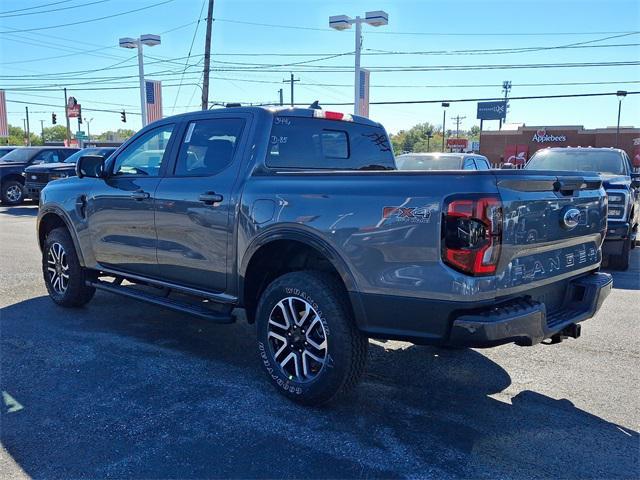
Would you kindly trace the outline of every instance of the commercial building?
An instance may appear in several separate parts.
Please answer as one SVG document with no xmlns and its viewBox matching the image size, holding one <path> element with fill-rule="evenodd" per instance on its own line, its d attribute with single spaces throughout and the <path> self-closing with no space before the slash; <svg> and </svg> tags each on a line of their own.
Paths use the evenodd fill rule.
<svg viewBox="0 0 640 480">
<path fill-rule="evenodd" d="M 555 126 L 545 127 L 524 125 L 512 130 L 506 129 L 495 131 L 485 131 L 481 132 L 480 149 L 480 154 L 485 155 L 491 163 L 497 166 L 502 163 L 507 162 L 521 165 L 525 163 L 537 150 L 548 147 L 580 146 L 585 147 L 616 147 L 616 127 L 597 129 L 586 129 L 582 126 Z M 618 147 L 625 150 L 634 161 L 634 166 L 640 167 L 640 128 L 621 127 L 618 138 Z"/>
</svg>

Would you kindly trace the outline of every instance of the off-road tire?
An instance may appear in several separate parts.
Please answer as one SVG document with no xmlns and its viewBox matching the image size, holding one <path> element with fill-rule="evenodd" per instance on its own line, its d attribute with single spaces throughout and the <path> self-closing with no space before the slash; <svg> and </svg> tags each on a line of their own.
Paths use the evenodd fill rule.
<svg viewBox="0 0 640 480">
<path fill-rule="evenodd" d="M 2 204 L 12 206 L 19 205 L 23 203 L 25 198 L 24 188 L 21 182 L 15 180 L 11 180 L 2 183 L 2 186 L 0 194 L 0 199 Z M 19 192 L 19 197 L 16 197 L 14 192 Z"/>
<path fill-rule="evenodd" d="M 81 267 L 73 241 L 67 229 L 62 227 L 52 230 L 48 235 L 44 243 L 42 258 L 42 265 L 43 275 L 48 293 L 51 298 L 55 303 L 64 307 L 79 307 L 84 305 L 92 299 L 96 288 L 86 285 L 86 281 L 95 278 L 92 272 Z M 58 270 L 59 276 L 63 273 L 67 275 L 64 291 L 59 284 L 53 282 L 51 269 L 55 269 L 59 266 L 55 263 L 56 257 L 51 249 L 59 251 L 60 246 L 63 250 L 65 259 L 63 265 L 66 265 L 66 270 L 61 266 Z"/>
<path fill-rule="evenodd" d="M 285 274 L 277 278 L 266 288 L 261 296 L 256 313 L 258 349 L 261 364 L 270 381 L 281 394 L 300 404 L 315 406 L 329 402 L 348 392 L 356 386 L 364 370 L 368 347 L 368 340 L 356 327 L 346 293 L 340 284 L 340 279 L 330 274 L 316 271 L 299 271 Z M 326 360 L 313 378 L 301 380 L 286 373 L 275 358 L 273 343 L 269 336 L 270 328 L 269 320 L 280 302 L 292 297 L 300 299 L 312 307 L 321 321 L 326 340 Z"/>
</svg>

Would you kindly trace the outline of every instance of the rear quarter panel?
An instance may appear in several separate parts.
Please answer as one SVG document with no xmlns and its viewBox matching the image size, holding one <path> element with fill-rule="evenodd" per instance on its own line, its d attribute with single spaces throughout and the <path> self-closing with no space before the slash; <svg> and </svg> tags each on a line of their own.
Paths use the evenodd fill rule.
<svg viewBox="0 0 640 480">
<path fill-rule="evenodd" d="M 299 231 L 316 237 L 336 251 L 353 276 L 359 293 L 392 295 L 447 300 L 469 300 L 489 299 L 495 296 L 496 281 L 494 277 L 475 278 L 464 275 L 444 265 L 440 259 L 441 220 L 443 200 L 454 192 L 497 193 L 496 182 L 491 172 L 358 172 L 310 172 L 255 175 L 247 181 L 242 197 L 238 235 L 239 266 L 248 263 L 243 256 L 252 250 L 252 245 L 263 237 L 285 229 Z"/>
</svg>

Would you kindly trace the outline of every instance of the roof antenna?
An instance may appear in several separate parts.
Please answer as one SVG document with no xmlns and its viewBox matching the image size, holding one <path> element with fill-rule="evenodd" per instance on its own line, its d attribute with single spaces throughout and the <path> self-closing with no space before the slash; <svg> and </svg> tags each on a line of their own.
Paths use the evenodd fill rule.
<svg viewBox="0 0 640 480">
<path fill-rule="evenodd" d="M 320 105 L 318 100 L 316 100 L 308 107 L 309 109 L 320 110 L 322 109 Z"/>
</svg>

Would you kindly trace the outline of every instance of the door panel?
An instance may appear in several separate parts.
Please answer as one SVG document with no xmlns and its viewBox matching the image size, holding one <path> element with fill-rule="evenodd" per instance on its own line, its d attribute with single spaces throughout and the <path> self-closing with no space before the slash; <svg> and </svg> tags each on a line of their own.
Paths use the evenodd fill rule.
<svg viewBox="0 0 640 480">
<path fill-rule="evenodd" d="M 155 194 L 160 182 L 160 171 L 166 156 L 164 152 L 170 151 L 174 124 L 167 124 L 145 132 L 131 143 L 108 163 L 109 176 L 94 187 L 87 199 L 87 220 L 97 262 L 106 267 L 147 276 L 158 276 L 158 270 L 156 253 L 157 247 L 157 239 L 155 225 Z"/>
<path fill-rule="evenodd" d="M 148 276 L 157 276 L 156 239 L 153 196 L 161 179 L 140 177 L 122 178 L 114 177 L 101 182 L 93 191 L 87 202 L 87 217 L 96 260 L 103 266 Z"/>
<path fill-rule="evenodd" d="M 162 178 L 156 194 L 156 228 L 158 239 L 158 260 L 161 278 L 172 282 L 216 292 L 224 292 L 227 287 L 227 255 L 228 243 L 233 223 L 230 218 L 234 202 L 232 198 L 233 188 L 237 178 L 242 148 L 242 132 L 246 127 L 249 118 L 216 117 L 196 120 L 189 123 L 179 147 L 173 176 Z"/>
</svg>

